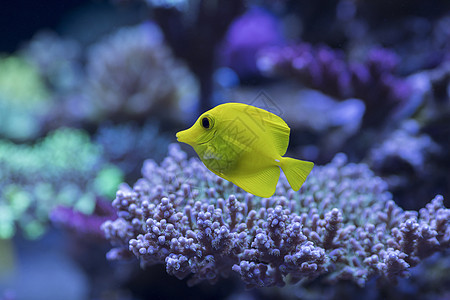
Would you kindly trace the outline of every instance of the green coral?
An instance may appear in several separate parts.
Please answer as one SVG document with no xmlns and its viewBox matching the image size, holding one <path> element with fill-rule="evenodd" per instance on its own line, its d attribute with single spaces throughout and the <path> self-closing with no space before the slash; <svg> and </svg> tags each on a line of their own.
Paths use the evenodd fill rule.
<svg viewBox="0 0 450 300">
<path fill-rule="evenodd" d="M 91 142 L 88 134 L 80 130 L 64 128 L 53 132 L 39 142 L 33 145 L 15 144 L 9 141 L 0 140 L 0 238 L 9 238 L 15 234 L 17 228 L 21 228 L 26 236 L 33 239 L 44 233 L 49 213 L 56 205 L 63 205 L 70 206 L 84 213 L 90 213 L 94 210 L 96 196 L 112 198 L 117 186 L 123 180 L 122 171 L 102 160 L 102 147 Z"/>
<path fill-rule="evenodd" d="M 39 128 L 38 124 L 41 117 L 47 112 L 50 107 L 50 95 L 46 86 L 37 69 L 22 58 L 17 56 L 0 57 L 0 135 L 11 139 L 20 140 L 25 140 L 36 136 L 39 132 Z"/>
<path fill-rule="evenodd" d="M 36 103 L 44 101 L 48 98 L 48 92 L 36 68 L 21 58 L 16 56 L 5 57 L 0 58 L 0 94 L 7 99 L 13 99 L 14 101 L 26 106 L 31 107 Z"/>
</svg>

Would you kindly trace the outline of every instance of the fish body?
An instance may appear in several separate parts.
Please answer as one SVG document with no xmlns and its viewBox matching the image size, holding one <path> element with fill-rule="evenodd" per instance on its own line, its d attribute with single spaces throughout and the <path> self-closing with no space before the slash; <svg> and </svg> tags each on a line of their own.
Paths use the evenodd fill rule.
<svg viewBox="0 0 450 300">
<path fill-rule="evenodd" d="M 261 197 L 269 197 L 273 195 L 280 175 L 280 168 L 283 170 L 292 188 L 297 191 L 301 186 L 312 169 L 314 164 L 310 162 L 283 157 L 288 147 L 290 130 L 286 123 L 278 116 L 265 110 L 253 106 L 240 103 L 227 103 L 218 106 L 202 114 L 191 128 L 177 133 L 178 141 L 191 145 L 207 168 L 219 176 L 232 182 L 246 191 Z"/>
</svg>

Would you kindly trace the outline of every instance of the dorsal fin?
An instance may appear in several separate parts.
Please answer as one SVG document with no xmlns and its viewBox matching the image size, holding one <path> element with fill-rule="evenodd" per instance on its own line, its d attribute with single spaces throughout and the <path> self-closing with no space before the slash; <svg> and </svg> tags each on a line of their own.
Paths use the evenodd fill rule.
<svg viewBox="0 0 450 300">
<path fill-rule="evenodd" d="M 270 136 L 277 152 L 281 157 L 286 153 L 289 142 L 290 129 L 282 118 L 272 113 L 267 111 L 250 105 L 246 105 L 244 112 L 249 115 L 251 119 L 263 132 L 267 132 Z"/>
</svg>

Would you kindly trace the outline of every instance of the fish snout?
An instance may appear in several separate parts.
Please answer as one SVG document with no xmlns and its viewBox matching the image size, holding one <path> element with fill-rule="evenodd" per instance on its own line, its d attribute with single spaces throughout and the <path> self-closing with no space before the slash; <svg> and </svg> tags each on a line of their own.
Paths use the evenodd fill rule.
<svg viewBox="0 0 450 300">
<path fill-rule="evenodd" d="M 204 128 L 199 128 L 195 126 L 192 127 L 187 129 L 179 132 L 176 135 L 178 143 L 179 142 L 185 143 L 189 145 L 194 146 L 207 143 L 208 142 L 214 137 L 215 131 L 211 131 L 205 132 Z"/>
<path fill-rule="evenodd" d="M 176 132 L 177 141 L 180 142 L 184 143 L 189 144 L 191 145 L 193 142 L 190 138 L 189 129 L 181 131 L 177 133 Z"/>
<path fill-rule="evenodd" d="M 183 131 L 178 132 L 176 133 L 176 137 L 178 142 L 183 142 Z"/>
</svg>

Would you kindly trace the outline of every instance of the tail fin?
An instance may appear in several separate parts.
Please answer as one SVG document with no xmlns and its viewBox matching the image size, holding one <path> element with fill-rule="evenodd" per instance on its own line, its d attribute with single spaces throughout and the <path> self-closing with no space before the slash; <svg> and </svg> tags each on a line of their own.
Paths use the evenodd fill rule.
<svg viewBox="0 0 450 300">
<path fill-rule="evenodd" d="M 307 177 L 311 171 L 315 163 L 312 162 L 299 160 L 287 157 L 282 157 L 281 162 L 281 167 L 286 176 L 287 180 L 294 191 L 298 191 L 305 181 Z"/>
</svg>

